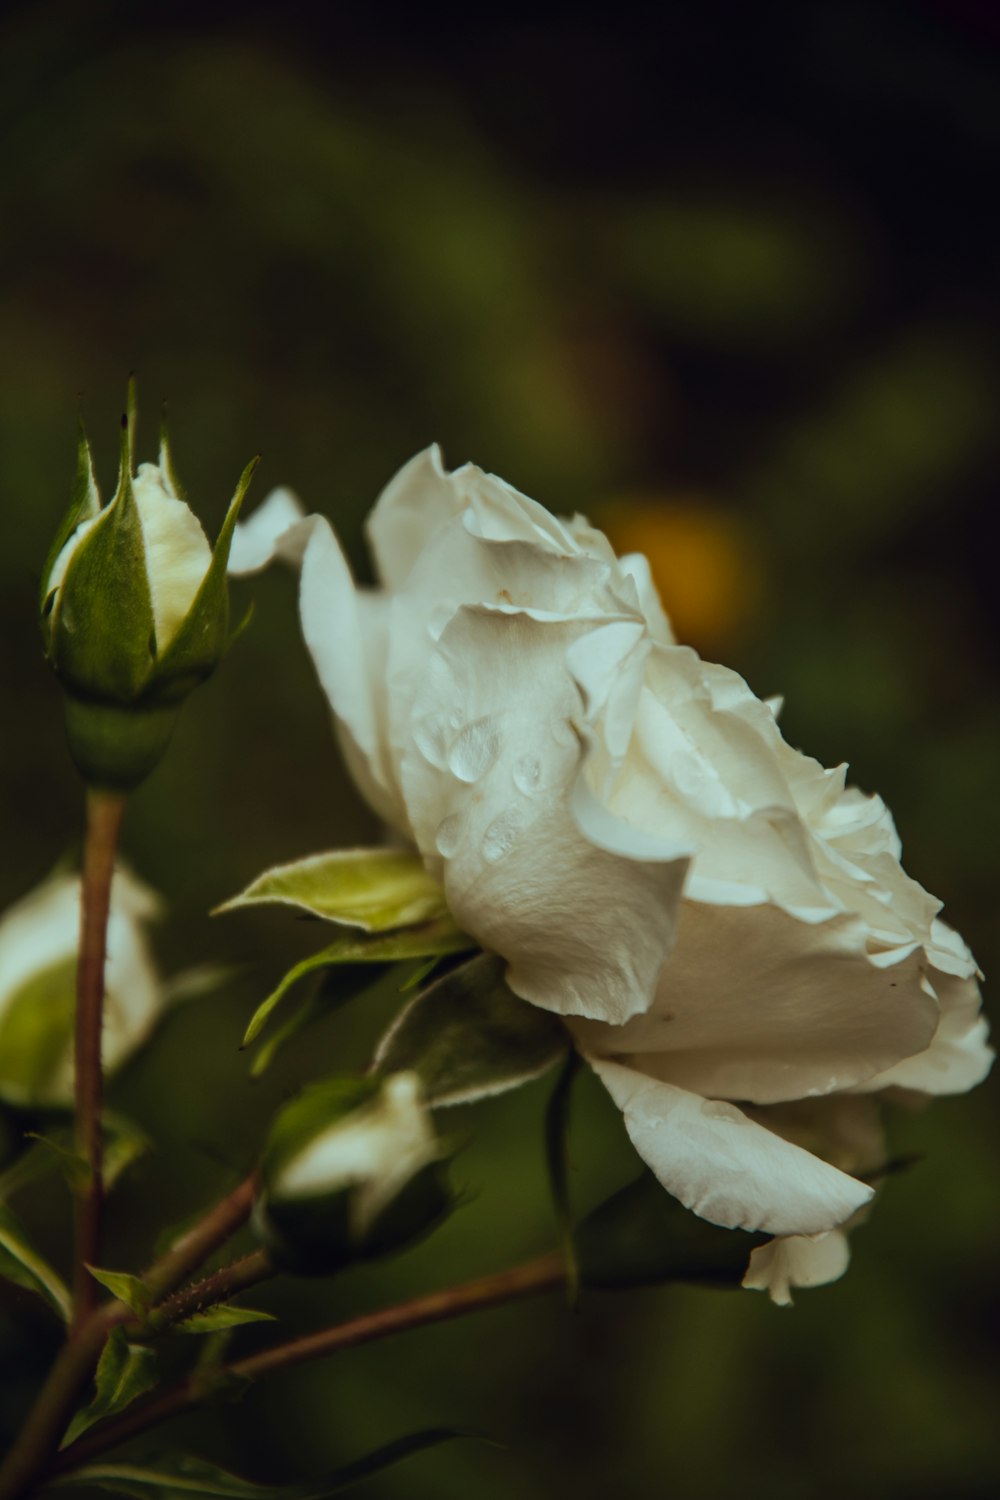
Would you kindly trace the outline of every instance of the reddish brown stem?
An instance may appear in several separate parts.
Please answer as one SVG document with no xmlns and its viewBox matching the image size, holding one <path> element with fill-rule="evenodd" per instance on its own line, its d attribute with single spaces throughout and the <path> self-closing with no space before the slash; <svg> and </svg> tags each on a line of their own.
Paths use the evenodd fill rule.
<svg viewBox="0 0 1000 1500">
<path fill-rule="evenodd" d="M 73 1276 L 74 1310 L 72 1336 L 76 1337 L 96 1306 L 99 1288 L 87 1269 L 88 1264 L 100 1264 L 100 1239 L 103 1198 L 102 1137 L 103 1079 L 101 1052 L 107 929 L 114 862 L 125 805 L 122 795 L 89 789 L 87 796 L 87 815 L 82 888 L 81 931 L 77 971 L 77 996 L 75 1038 L 75 1094 L 77 1150 L 87 1163 L 89 1171 L 77 1191 L 75 1210 L 75 1246 Z"/>
<path fill-rule="evenodd" d="M 60 1353 L 0 1471 L 0 1500 L 12 1500 L 31 1493 L 46 1472 L 53 1452 L 95 1368 L 108 1333 L 118 1323 L 127 1322 L 135 1316 L 123 1302 L 109 1301 L 91 1313 Z M 176 1245 L 146 1271 L 142 1279 L 157 1300 L 166 1297 L 246 1222 L 252 1207 L 256 1183 L 254 1172 L 207 1213 Z"/>
<path fill-rule="evenodd" d="M 188 1287 L 183 1288 L 161 1302 L 144 1323 L 144 1330 L 151 1334 L 158 1333 L 167 1327 L 230 1298 L 238 1293 L 274 1276 L 275 1269 L 266 1250 L 255 1250 Z"/>
<path fill-rule="evenodd" d="M 483 1277 L 368 1314 L 238 1360 L 220 1370 L 218 1374 L 238 1379 L 254 1379 L 346 1348 L 564 1286 L 567 1267 L 563 1256 L 556 1252 L 505 1271 Z M 48 1470 L 48 1476 L 70 1471 L 135 1436 L 199 1403 L 206 1391 L 202 1380 L 195 1377 L 93 1429 L 60 1454 Z"/>
</svg>

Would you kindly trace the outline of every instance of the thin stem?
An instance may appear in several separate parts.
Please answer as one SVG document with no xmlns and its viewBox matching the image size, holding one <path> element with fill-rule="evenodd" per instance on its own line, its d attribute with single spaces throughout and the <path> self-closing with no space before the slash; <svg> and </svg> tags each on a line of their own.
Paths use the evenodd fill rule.
<svg viewBox="0 0 1000 1500">
<path fill-rule="evenodd" d="M 238 1380 L 254 1379 L 340 1350 L 560 1287 L 565 1283 L 566 1263 L 561 1253 L 553 1253 L 521 1265 L 362 1316 L 247 1357 L 220 1368 L 215 1375 Z M 45 1477 L 70 1471 L 100 1454 L 198 1404 L 207 1395 L 204 1373 L 186 1380 L 174 1388 L 94 1428 L 57 1456 Z"/>
<path fill-rule="evenodd" d="M 255 1250 L 190 1286 L 183 1288 L 161 1302 L 142 1324 L 141 1335 L 147 1336 L 159 1333 L 169 1326 L 202 1311 L 274 1276 L 277 1271 L 265 1250 Z"/>
<path fill-rule="evenodd" d="M 258 1181 L 256 1169 L 242 1180 L 239 1185 L 210 1209 L 200 1221 L 183 1235 L 172 1248 L 145 1273 L 143 1280 L 157 1300 L 166 1296 L 184 1281 L 246 1223 L 252 1209 Z"/>
<path fill-rule="evenodd" d="M 75 1246 L 73 1280 L 74 1310 L 72 1337 L 76 1337 L 96 1306 L 99 1288 L 87 1270 L 88 1264 L 99 1264 L 103 1194 L 102 1131 L 103 1079 L 101 1053 L 107 928 L 114 861 L 125 805 L 122 795 L 90 789 L 87 794 L 87 816 L 84 856 L 80 946 L 78 959 L 75 1045 L 76 1147 L 89 1166 L 88 1175 L 77 1191 L 75 1217 Z"/>
<path fill-rule="evenodd" d="M 33 1491 L 46 1471 L 51 1456 L 95 1367 L 108 1334 L 117 1323 L 127 1322 L 135 1316 L 125 1303 L 111 1300 L 95 1310 L 79 1327 L 76 1336 L 63 1347 L 0 1471 L 0 1500 L 14 1500 Z M 252 1207 L 256 1183 L 255 1172 L 216 1205 L 141 1277 L 156 1299 L 166 1297 L 246 1222 Z"/>
</svg>

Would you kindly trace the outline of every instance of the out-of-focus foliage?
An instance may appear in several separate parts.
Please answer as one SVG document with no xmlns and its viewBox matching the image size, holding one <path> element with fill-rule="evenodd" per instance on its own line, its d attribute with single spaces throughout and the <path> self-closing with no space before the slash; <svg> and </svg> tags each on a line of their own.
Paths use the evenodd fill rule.
<svg viewBox="0 0 1000 1500">
<path fill-rule="evenodd" d="M 79 788 L 62 744 L 61 711 L 33 632 L 38 573 L 72 481 L 77 392 L 98 435 L 112 428 L 127 371 L 138 369 L 145 402 L 169 396 L 181 478 L 214 535 L 240 463 L 261 448 L 255 498 L 282 481 L 332 517 L 363 570 L 360 522 L 379 486 L 411 452 L 438 438 L 451 464 L 471 457 L 554 507 L 595 513 L 626 546 L 647 546 L 686 639 L 746 673 L 760 694 L 783 693 L 789 739 L 882 791 L 897 814 L 911 871 L 941 893 L 987 970 L 1000 970 L 995 921 L 999 825 L 996 558 L 985 542 L 998 479 L 997 234 L 987 203 L 1000 152 L 999 33 L 985 6 L 834 4 L 681 7 L 653 22 L 617 12 L 477 11 L 442 33 L 421 13 L 183 4 L 41 3 L 6 7 L 0 26 L 0 360 L 3 904 L 37 883 L 79 831 Z M 996 1087 L 895 1122 L 895 1145 L 924 1159 L 887 1185 L 844 1280 L 780 1313 L 758 1295 L 679 1288 L 584 1296 L 579 1317 L 555 1298 L 377 1344 L 263 1385 L 238 1405 L 177 1425 L 177 1441 L 255 1479 L 322 1475 L 401 1432 L 443 1424 L 490 1433 L 508 1446 L 449 1445 L 371 1481 L 365 1493 L 388 1497 L 685 1496 L 985 1497 L 997 1484 L 995 1335 L 1000 1318 Z M 401 998 L 384 978 L 322 1025 L 293 1038 L 255 1083 L 237 1046 L 252 1010 L 310 945 L 288 915 L 206 917 L 261 869 L 311 850 L 372 843 L 377 831 L 345 778 L 297 628 L 293 580 L 277 572 L 233 587 L 235 609 L 255 599 L 253 627 L 182 718 L 168 756 L 130 810 L 125 845 L 138 872 L 176 901 L 160 942 L 171 969 L 212 958 L 245 965 L 230 989 L 182 1008 L 115 1086 L 112 1102 L 162 1145 L 118 1189 L 108 1224 L 136 1268 L 151 1250 L 142 1225 L 185 1217 L 247 1167 L 272 1112 L 299 1080 L 363 1065 Z M 541 1146 L 546 1082 L 478 1106 L 475 1140 L 456 1165 L 469 1200 L 437 1236 L 392 1266 L 260 1294 L 291 1329 L 503 1265 L 555 1241 Z M 574 1093 L 570 1189 L 582 1209 L 636 1175 L 616 1114 L 585 1075 Z M 25 1294 L 1 1294 L 2 1430 L 13 1428 L 57 1336 Z M 41 1183 L 17 1200 L 43 1252 L 65 1265 L 59 1199 Z M 33 1117 L 0 1118 L 0 1151 L 10 1157 Z M 111 485 L 116 454 L 98 440 L 99 478 Z"/>
</svg>

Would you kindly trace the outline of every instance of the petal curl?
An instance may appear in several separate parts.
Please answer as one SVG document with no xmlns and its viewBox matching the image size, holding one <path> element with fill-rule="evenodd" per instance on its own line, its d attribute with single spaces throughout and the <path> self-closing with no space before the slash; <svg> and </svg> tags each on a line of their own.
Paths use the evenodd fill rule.
<svg viewBox="0 0 1000 1500">
<path fill-rule="evenodd" d="M 705 1098 L 655 1079 L 621 1064 L 590 1056 L 590 1063 L 623 1113 L 625 1126 L 635 1148 L 666 1189 L 695 1214 L 721 1226 L 782 1235 L 816 1234 L 832 1229 L 872 1198 L 874 1190 L 750 1119 L 733 1104 Z"/>
<path fill-rule="evenodd" d="M 752 1251 L 747 1271 L 742 1282 L 744 1288 L 766 1291 L 776 1305 L 785 1306 L 792 1304 L 791 1288 L 807 1289 L 830 1283 L 840 1278 L 849 1266 L 850 1253 L 847 1234 L 836 1229 L 815 1237 L 796 1236 L 778 1237 Z"/>
<path fill-rule="evenodd" d="M 923 985 L 922 953 L 912 949 L 893 965 L 873 962 L 867 953 L 865 924 L 856 917 L 840 915 L 815 923 L 806 923 L 773 906 L 728 907 L 682 902 L 674 949 L 661 972 L 655 1003 L 646 1013 L 615 1029 L 584 1022 L 574 1028 L 584 1049 L 630 1063 L 666 1082 L 713 1097 L 768 1103 L 830 1093 L 857 1085 L 927 1047 L 938 1024 L 939 1006 Z"/>
</svg>

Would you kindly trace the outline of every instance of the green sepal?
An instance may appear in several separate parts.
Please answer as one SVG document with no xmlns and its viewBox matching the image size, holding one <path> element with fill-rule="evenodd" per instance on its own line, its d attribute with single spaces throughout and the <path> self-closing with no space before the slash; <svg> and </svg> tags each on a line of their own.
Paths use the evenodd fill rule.
<svg viewBox="0 0 1000 1500">
<path fill-rule="evenodd" d="M 274 1010 L 297 983 L 315 972 L 347 964 L 387 964 L 428 957 L 438 958 L 471 948 L 473 942 L 459 931 L 449 916 L 422 925 L 391 932 L 369 933 L 348 930 L 341 933 L 323 949 L 294 965 L 256 1010 L 247 1028 L 242 1045 L 247 1046 L 258 1036 Z"/>
<path fill-rule="evenodd" d="M 268 869 L 241 892 L 215 909 L 215 914 L 266 904 L 284 905 L 321 919 L 353 926 L 369 932 L 379 932 L 449 918 L 443 890 L 428 872 L 417 854 L 405 850 L 382 848 L 330 851 Z"/>
<path fill-rule="evenodd" d="M 670 1195 L 648 1169 L 637 1179 L 601 1204 L 580 1223 L 574 1235 L 580 1279 L 582 1286 L 607 1289 L 621 1289 L 668 1282 L 692 1282 L 721 1287 L 740 1286 L 752 1251 L 769 1240 L 769 1235 L 721 1228 L 695 1216 Z"/>
<path fill-rule="evenodd" d="M 200 1335 L 212 1334 L 246 1324 L 265 1321 L 276 1321 L 274 1314 L 229 1303 L 218 1305 L 193 1314 L 187 1318 L 171 1325 L 172 1331 L 185 1334 Z"/>
<path fill-rule="evenodd" d="M 53 666 L 67 691 L 75 697 L 131 705 L 146 688 L 154 665 L 156 639 L 142 525 L 130 478 L 127 423 L 122 432 L 122 450 L 116 495 L 77 546 L 69 562 L 53 616 L 49 655 Z"/>
<path fill-rule="evenodd" d="M 363 1261 L 375 1260 L 412 1246 L 439 1226 L 456 1204 L 442 1161 L 433 1161 L 416 1171 L 362 1235 L 353 1226 L 354 1187 L 350 1186 L 309 1196 L 276 1199 L 265 1192 L 258 1201 L 252 1224 L 276 1266 L 285 1273 L 301 1276 L 329 1276 Z"/>
<path fill-rule="evenodd" d="M 0 1204 L 0 1275 L 15 1284 L 40 1295 L 50 1304 L 64 1321 L 68 1322 L 71 1315 L 71 1301 L 68 1289 L 60 1276 L 34 1248 L 19 1221 L 5 1205 Z"/>
<path fill-rule="evenodd" d="M 166 475 L 170 486 L 176 498 L 186 501 L 187 497 L 185 489 L 178 477 L 173 458 L 172 444 L 169 435 L 167 415 L 167 405 L 164 401 L 161 407 L 158 465 Z"/>
<path fill-rule="evenodd" d="M 172 703 L 165 706 L 127 706 L 75 698 L 67 693 L 64 697 L 66 733 L 71 756 L 85 782 L 93 788 L 116 792 L 129 792 L 144 781 L 165 753 L 176 724 L 178 705 Z"/>
<path fill-rule="evenodd" d="M 101 500 L 94 467 L 92 451 L 81 414 L 78 419 L 77 463 L 70 504 L 58 528 L 45 561 L 41 577 L 39 605 L 42 615 L 42 628 L 47 648 L 53 592 L 49 587 L 49 579 L 53 568 L 63 548 L 80 525 L 98 515 L 101 508 Z"/>
<path fill-rule="evenodd" d="M 59 1447 L 65 1448 L 96 1423 L 125 1409 L 157 1383 L 156 1354 L 148 1345 L 130 1343 L 120 1323 L 112 1329 L 105 1344 L 94 1376 L 95 1394 L 90 1404 L 74 1416 Z"/>
<path fill-rule="evenodd" d="M 87 1269 L 90 1275 L 111 1293 L 118 1300 L 124 1303 L 139 1317 L 144 1317 L 151 1309 L 154 1299 L 153 1292 L 140 1278 L 130 1273 L 113 1271 L 88 1265 Z"/>
<path fill-rule="evenodd" d="M 146 1464 L 100 1461 L 60 1474 L 49 1482 L 57 1486 L 80 1485 L 126 1495 L 133 1500 L 176 1500 L 184 1494 L 201 1500 L 327 1500 L 415 1455 L 446 1442 L 480 1435 L 449 1428 L 429 1428 L 394 1440 L 322 1478 L 302 1484 L 268 1486 L 250 1482 L 221 1469 L 199 1457 L 172 1452 L 149 1460 Z"/>
<path fill-rule="evenodd" d="M 504 960 L 492 954 L 482 954 L 451 971 L 415 997 L 398 1016 L 378 1046 L 372 1067 L 381 1075 L 412 1070 L 420 1077 L 426 1102 L 434 1106 L 465 1103 L 516 1087 L 542 1074 L 564 1055 L 569 1045 L 568 1033 L 559 1018 L 517 997 L 506 984 Z"/>
<path fill-rule="evenodd" d="M 214 548 L 211 562 L 188 612 L 168 647 L 158 658 L 150 681 L 158 701 L 175 702 L 183 698 L 212 672 L 228 648 L 229 609 L 227 567 L 233 535 L 241 508 L 259 458 L 255 457 L 245 468 L 238 483 Z"/>
</svg>

